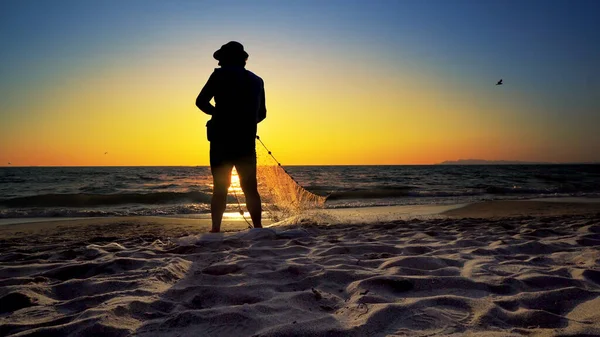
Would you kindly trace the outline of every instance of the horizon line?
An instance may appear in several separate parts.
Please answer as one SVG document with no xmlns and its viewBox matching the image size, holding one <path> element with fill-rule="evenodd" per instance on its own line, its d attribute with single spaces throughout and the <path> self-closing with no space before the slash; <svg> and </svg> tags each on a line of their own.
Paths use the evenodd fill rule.
<svg viewBox="0 0 600 337">
<path fill-rule="evenodd" d="M 296 166 L 487 166 L 526 165 L 600 165 L 600 162 L 522 162 L 502 163 L 502 161 L 491 161 L 488 163 L 477 163 L 473 164 L 463 163 L 458 163 L 452 160 L 451 163 L 439 162 L 441 163 L 423 164 L 298 164 L 280 165 L 285 167 Z M 73 168 L 109 167 L 211 167 L 208 163 L 207 165 L 0 165 L 0 168 L 27 168 L 31 167 L 50 168 L 58 167 Z M 271 165 L 256 165 L 259 166 L 277 166 L 277 164 Z"/>
</svg>

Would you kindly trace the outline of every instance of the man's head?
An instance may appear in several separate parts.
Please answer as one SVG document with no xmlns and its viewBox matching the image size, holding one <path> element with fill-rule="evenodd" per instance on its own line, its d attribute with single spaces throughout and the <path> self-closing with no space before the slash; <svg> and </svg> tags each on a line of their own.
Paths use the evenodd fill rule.
<svg viewBox="0 0 600 337">
<path fill-rule="evenodd" d="M 219 61 L 220 66 L 228 65 L 245 66 L 247 59 L 249 55 L 244 50 L 244 46 L 240 43 L 235 41 L 231 41 L 224 45 L 218 50 L 214 52 L 213 57 Z"/>
</svg>

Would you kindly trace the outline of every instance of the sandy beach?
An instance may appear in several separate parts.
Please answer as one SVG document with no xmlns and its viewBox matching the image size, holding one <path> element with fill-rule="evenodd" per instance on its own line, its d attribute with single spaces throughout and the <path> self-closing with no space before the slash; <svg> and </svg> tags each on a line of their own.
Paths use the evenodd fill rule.
<svg viewBox="0 0 600 337">
<path fill-rule="evenodd" d="M 346 209 L 310 215 L 260 230 L 247 230 L 245 221 L 226 221 L 223 234 L 208 234 L 209 219 L 155 217 L 94 218 L 0 225 L 0 336 L 420 336 L 443 335 L 510 336 L 600 336 L 600 203 L 524 201 L 495 201 L 432 210 L 413 208 Z"/>
</svg>

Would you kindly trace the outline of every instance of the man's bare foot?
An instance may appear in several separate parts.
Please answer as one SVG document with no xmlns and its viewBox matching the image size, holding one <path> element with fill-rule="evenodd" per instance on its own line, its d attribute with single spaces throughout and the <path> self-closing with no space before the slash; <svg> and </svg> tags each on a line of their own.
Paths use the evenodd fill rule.
<svg viewBox="0 0 600 337">
<path fill-rule="evenodd" d="M 212 229 L 208 232 L 211 233 L 218 233 L 221 231 L 219 230 L 214 230 Z"/>
</svg>

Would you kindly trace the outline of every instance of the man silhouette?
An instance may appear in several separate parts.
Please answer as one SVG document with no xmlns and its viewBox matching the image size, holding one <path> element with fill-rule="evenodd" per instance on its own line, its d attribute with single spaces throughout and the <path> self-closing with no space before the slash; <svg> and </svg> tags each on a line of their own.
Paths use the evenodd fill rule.
<svg viewBox="0 0 600 337">
<path fill-rule="evenodd" d="M 212 55 L 218 62 L 220 68 L 216 68 L 199 94 L 196 100 L 196 106 L 206 114 L 211 115 L 211 119 L 207 123 L 207 137 L 210 142 L 210 164 L 213 177 L 213 192 L 211 203 L 212 233 L 219 232 L 224 211 L 233 167 L 235 166 L 240 179 L 240 184 L 246 198 L 246 204 L 255 228 L 262 228 L 261 219 L 262 208 L 260 196 L 257 189 L 255 140 L 257 131 L 257 124 L 266 118 L 266 113 L 264 83 L 262 79 L 245 68 L 248 55 L 245 51 L 243 45 L 238 42 L 232 41 L 223 46 Z M 215 106 L 209 102 L 214 98 Z"/>
</svg>

